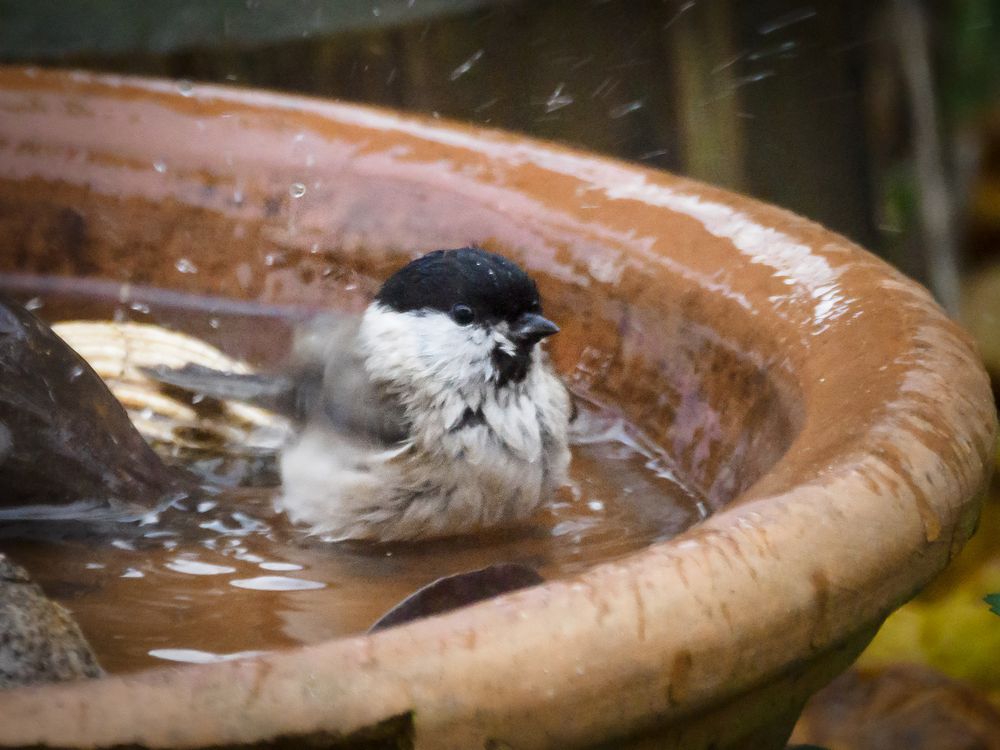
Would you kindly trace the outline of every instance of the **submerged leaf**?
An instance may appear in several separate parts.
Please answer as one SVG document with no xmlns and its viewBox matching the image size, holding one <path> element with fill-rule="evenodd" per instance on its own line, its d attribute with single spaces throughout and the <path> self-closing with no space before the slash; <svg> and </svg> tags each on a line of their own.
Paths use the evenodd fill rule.
<svg viewBox="0 0 1000 750">
<path fill-rule="evenodd" d="M 509 592 L 544 582 L 542 577 L 534 568 L 521 564 L 507 563 L 493 565 L 477 570 L 441 578 L 421 588 L 396 605 L 371 626 L 369 633 L 414 620 L 446 612 Z"/>
</svg>

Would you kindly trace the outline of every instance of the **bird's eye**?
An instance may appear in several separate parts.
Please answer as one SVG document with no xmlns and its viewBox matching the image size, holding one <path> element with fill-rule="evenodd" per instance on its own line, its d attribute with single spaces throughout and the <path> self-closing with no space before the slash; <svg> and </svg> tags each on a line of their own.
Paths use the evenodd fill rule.
<svg viewBox="0 0 1000 750">
<path fill-rule="evenodd" d="M 472 323 L 475 318 L 475 314 L 471 307 L 465 304 L 457 303 L 451 309 L 450 314 L 453 320 L 460 325 L 466 325 Z"/>
</svg>

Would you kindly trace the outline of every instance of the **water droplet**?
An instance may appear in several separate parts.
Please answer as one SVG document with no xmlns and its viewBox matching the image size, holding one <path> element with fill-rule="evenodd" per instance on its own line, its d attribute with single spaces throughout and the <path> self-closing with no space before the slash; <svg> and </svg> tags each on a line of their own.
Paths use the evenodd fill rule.
<svg viewBox="0 0 1000 750">
<path fill-rule="evenodd" d="M 165 162 L 161 160 L 158 160 L 153 163 L 153 167 L 156 172 L 162 174 L 166 173 L 167 169 L 167 166 Z"/>
<path fill-rule="evenodd" d="M 297 182 L 292 184 L 289 188 L 289 195 L 293 198 L 297 199 L 303 197 L 306 193 L 307 189 L 305 185 L 301 182 Z"/>
<path fill-rule="evenodd" d="M 184 79 L 178 80 L 176 86 L 178 93 L 185 97 L 189 97 L 193 95 L 194 91 L 194 85 L 190 80 Z"/>
<path fill-rule="evenodd" d="M 80 365 L 76 365 L 70 369 L 69 374 L 69 381 L 74 382 L 82 376 L 84 372 L 84 368 Z"/>
<path fill-rule="evenodd" d="M 599 500 L 592 500 L 587 503 L 589 509 L 596 512 L 603 511 L 605 506 L 603 502 Z"/>
<path fill-rule="evenodd" d="M 640 100 L 635 100 L 613 108 L 609 112 L 609 116 L 613 119 L 617 119 L 625 116 L 642 108 L 644 103 Z"/>
<path fill-rule="evenodd" d="M 550 96 L 546 102 L 545 113 L 551 113 L 563 108 L 573 103 L 574 100 L 572 96 L 563 93 L 564 88 L 564 84 L 560 83 L 555 90 Z"/>
<path fill-rule="evenodd" d="M 179 273 L 192 274 L 199 272 L 195 264 L 186 258 L 181 258 L 175 262 L 175 267 Z"/>
<path fill-rule="evenodd" d="M 481 49 L 477 51 L 470 57 L 453 70 L 449 76 L 450 81 L 454 81 L 467 73 L 484 54 L 484 50 Z"/>
</svg>

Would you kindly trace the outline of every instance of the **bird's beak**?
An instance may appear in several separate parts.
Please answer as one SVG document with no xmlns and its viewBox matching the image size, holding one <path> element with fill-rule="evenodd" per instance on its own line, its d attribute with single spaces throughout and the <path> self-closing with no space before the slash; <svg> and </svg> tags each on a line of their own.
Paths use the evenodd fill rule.
<svg viewBox="0 0 1000 750">
<path fill-rule="evenodd" d="M 556 324 L 541 315 L 534 313 L 525 313 L 516 320 L 511 331 L 511 337 L 516 343 L 531 346 L 544 338 L 557 333 L 560 329 Z"/>
</svg>

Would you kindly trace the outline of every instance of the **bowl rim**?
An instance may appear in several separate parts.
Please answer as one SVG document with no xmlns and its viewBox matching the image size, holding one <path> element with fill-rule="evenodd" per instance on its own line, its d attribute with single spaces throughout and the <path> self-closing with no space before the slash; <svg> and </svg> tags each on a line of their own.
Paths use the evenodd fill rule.
<svg viewBox="0 0 1000 750">
<path fill-rule="evenodd" d="M 182 111 L 198 101 L 225 102 L 248 117 L 308 119 L 381 132 L 437 150 L 466 150 L 581 182 L 598 201 L 633 201 L 649 212 L 683 213 L 733 245 L 733 260 L 767 265 L 817 310 L 829 303 L 830 284 L 849 311 L 855 302 L 868 329 L 886 323 L 868 338 L 849 315 L 815 316 L 808 334 L 823 337 L 831 351 L 877 345 L 889 370 L 874 369 L 869 362 L 824 360 L 826 377 L 860 366 L 870 391 L 856 399 L 828 394 L 812 366 L 798 369 L 807 426 L 765 479 L 695 528 L 615 562 L 447 614 L 385 630 L 234 662 L 162 668 L 90 682 L 18 689 L 0 696 L 0 744 L 114 745 L 140 741 L 151 747 L 215 745 L 321 732 L 348 734 L 400 716 L 412 716 L 418 747 L 471 747 L 493 737 L 520 747 L 563 746 L 620 735 L 625 729 L 677 722 L 737 703 L 762 685 L 809 673 L 809 662 L 832 658 L 842 669 L 890 611 L 914 594 L 955 555 L 972 531 L 992 458 L 997 418 L 988 381 L 973 344 L 922 288 L 844 238 L 778 208 L 687 179 L 519 136 L 375 108 L 293 95 L 199 84 L 182 94 L 170 80 L 0 67 L 0 97 L 6 92 L 151 100 Z M 840 452 L 811 451 L 809 439 L 822 434 Z M 785 321 L 785 333 L 804 327 L 802 318 Z M 786 709 L 805 698 L 789 687 Z M 846 415 L 864 423 L 864 430 L 848 429 Z M 803 344 L 790 338 L 786 345 L 797 353 Z"/>
</svg>

